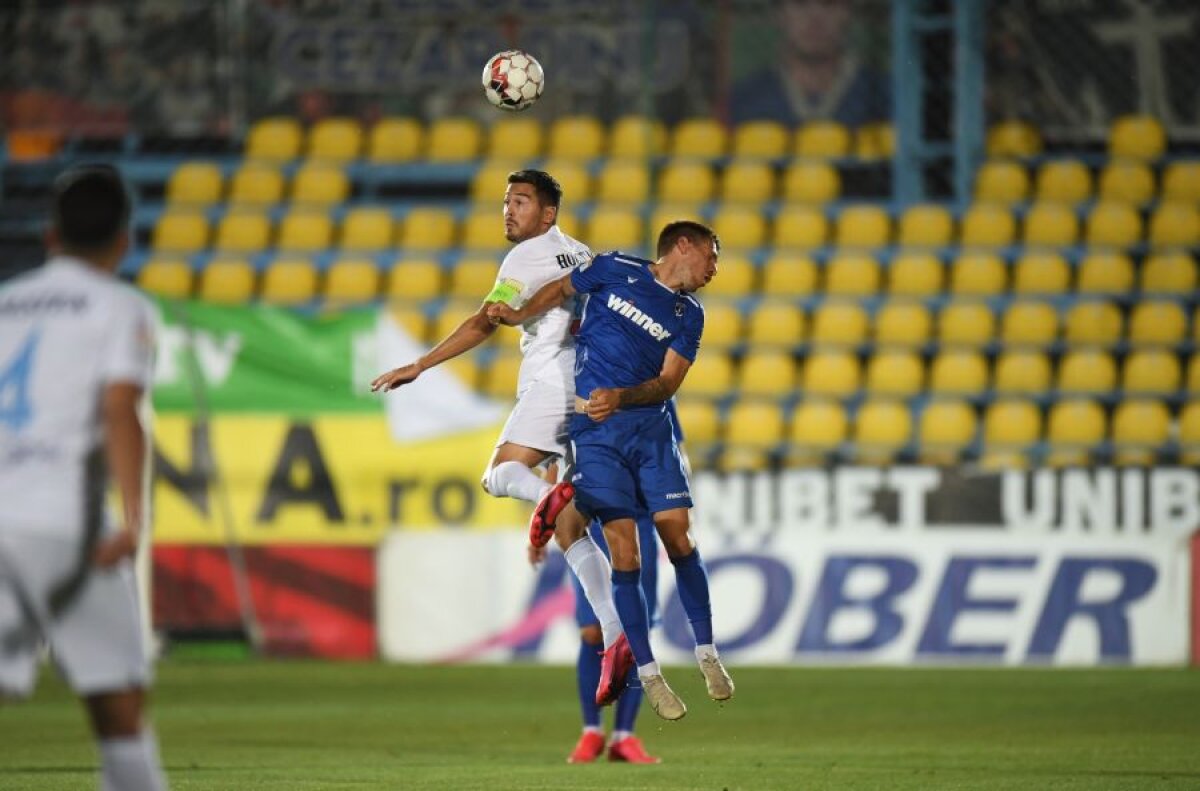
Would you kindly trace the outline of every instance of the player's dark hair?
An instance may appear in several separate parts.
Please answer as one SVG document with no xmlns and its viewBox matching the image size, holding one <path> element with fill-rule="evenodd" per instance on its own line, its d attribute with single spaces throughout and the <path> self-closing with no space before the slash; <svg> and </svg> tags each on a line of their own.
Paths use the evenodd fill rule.
<svg viewBox="0 0 1200 791">
<path fill-rule="evenodd" d="M 563 192 L 561 186 L 557 180 L 547 172 L 534 169 L 522 169 L 509 174 L 507 180 L 508 184 L 522 183 L 533 185 L 539 201 L 544 206 L 552 206 L 557 209 L 560 207 Z"/>
<path fill-rule="evenodd" d="M 671 250 L 678 240 L 685 237 L 697 245 L 714 244 L 719 255 L 720 249 L 720 243 L 719 238 L 713 230 L 702 223 L 691 220 L 677 220 L 666 224 L 659 235 L 656 248 L 656 256 L 661 257 Z"/>
<path fill-rule="evenodd" d="M 63 248 L 69 252 L 92 254 L 106 251 L 127 229 L 131 211 L 131 199 L 123 181 L 117 170 L 109 165 L 82 165 L 69 168 L 55 180 L 52 192 L 52 220 Z"/>
</svg>

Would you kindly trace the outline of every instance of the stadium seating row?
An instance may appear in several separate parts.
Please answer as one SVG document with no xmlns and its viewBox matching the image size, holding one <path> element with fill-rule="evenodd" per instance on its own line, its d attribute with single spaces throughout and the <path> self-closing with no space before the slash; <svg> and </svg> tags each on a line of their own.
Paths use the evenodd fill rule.
<svg viewBox="0 0 1200 791">
<path fill-rule="evenodd" d="M 994 160 L 983 163 L 977 174 L 975 196 L 977 200 L 1010 204 L 1023 202 L 1031 198 L 1042 201 L 1074 204 L 1092 199 L 1139 204 L 1147 203 L 1160 197 L 1170 200 L 1194 203 L 1200 201 L 1200 160 L 1182 160 L 1169 163 L 1162 169 L 1160 184 L 1151 166 L 1139 161 L 1117 160 L 1102 167 L 1094 178 L 1091 170 L 1080 160 L 1065 158 L 1044 161 L 1036 170 L 1036 177 L 1031 180 L 1029 168 L 1015 160 Z"/>
</svg>

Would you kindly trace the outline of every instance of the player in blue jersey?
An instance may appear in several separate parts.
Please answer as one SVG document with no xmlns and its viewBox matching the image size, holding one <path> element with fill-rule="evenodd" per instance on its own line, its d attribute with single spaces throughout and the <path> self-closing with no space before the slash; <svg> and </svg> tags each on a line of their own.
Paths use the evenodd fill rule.
<svg viewBox="0 0 1200 791">
<path fill-rule="evenodd" d="M 639 582 L 640 557 L 634 517 L 640 507 L 649 511 L 675 570 L 681 600 L 695 636 L 697 658 L 711 698 L 729 700 L 735 689 L 714 647 L 707 574 L 690 533 L 690 488 L 665 404 L 679 388 L 698 351 L 704 323 L 703 307 L 692 294 L 716 275 L 720 241 L 709 227 L 690 220 L 669 223 L 659 235 L 656 262 L 618 253 L 603 254 L 542 289 L 517 311 L 506 305 L 490 306 L 487 314 L 494 323 L 515 324 L 550 309 L 579 293 L 588 295 L 576 346 L 576 410 L 569 429 L 577 466 L 570 480 L 558 484 L 535 509 L 533 528 L 549 531 L 574 494 L 577 510 L 601 520 L 611 553 L 614 601 L 625 633 L 604 655 L 601 684 L 605 685 L 605 670 L 619 679 L 623 670 L 615 660 L 626 638 L 646 695 L 659 717 L 674 720 L 684 716 L 687 708 L 666 683 L 649 644 L 646 604 Z"/>
</svg>

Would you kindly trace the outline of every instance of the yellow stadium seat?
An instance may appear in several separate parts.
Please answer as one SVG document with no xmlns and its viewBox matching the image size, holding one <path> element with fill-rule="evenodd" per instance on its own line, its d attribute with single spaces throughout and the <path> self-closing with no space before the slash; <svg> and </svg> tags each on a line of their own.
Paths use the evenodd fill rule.
<svg viewBox="0 0 1200 791">
<path fill-rule="evenodd" d="M 951 292 L 958 295 L 971 296 L 991 296 L 1001 294 L 1006 288 L 1007 273 L 1004 262 L 998 255 L 988 252 L 964 252 L 955 259 L 951 269 Z"/>
<path fill-rule="evenodd" d="M 1038 396 L 1049 390 L 1051 385 L 1051 367 L 1048 356 L 1040 352 L 1025 350 L 1012 350 L 1003 352 L 998 358 L 995 365 L 993 387 L 997 393 L 1008 395 L 1025 395 Z"/>
<path fill-rule="evenodd" d="M 988 129 L 985 146 L 987 157 L 1031 157 L 1041 152 L 1042 148 L 1041 136 L 1031 124 L 1018 120 L 1008 120 L 993 125 Z"/>
<path fill-rule="evenodd" d="M 940 260 L 931 253 L 919 252 L 903 252 L 893 258 L 888 269 L 888 290 L 892 295 L 918 297 L 929 296 L 939 293 L 943 288 L 944 267 Z"/>
<path fill-rule="evenodd" d="M 808 123 L 800 127 L 795 134 L 794 152 L 798 157 L 814 159 L 834 159 L 848 156 L 851 151 L 851 136 L 849 130 L 841 124 L 831 121 L 818 121 Z"/>
<path fill-rule="evenodd" d="M 226 252 L 251 253 L 258 252 L 268 247 L 271 231 L 270 221 L 265 214 L 247 211 L 231 211 L 222 218 L 217 227 L 214 248 L 219 251 Z"/>
<path fill-rule="evenodd" d="M 436 162 L 459 162 L 473 159 L 480 153 L 482 141 L 482 130 L 478 122 L 473 119 L 464 117 L 444 117 L 433 122 L 428 130 L 426 159 Z"/>
<path fill-rule="evenodd" d="M 1061 247 L 1075 244 L 1079 236 L 1079 222 L 1075 211 L 1067 205 L 1057 203 L 1039 202 L 1033 205 L 1025 216 L 1022 238 L 1026 246 Z"/>
<path fill-rule="evenodd" d="M 582 232 L 581 228 L 581 224 L 576 214 L 569 209 L 561 206 L 556 215 L 556 223 L 562 232 L 568 236 L 573 238 L 578 239 Z"/>
<path fill-rule="evenodd" d="M 855 416 L 854 429 L 855 456 L 858 460 L 868 463 L 887 463 L 910 440 L 912 433 L 912 416 L 910 410 L 902 403 L 890 400 L 871 400 L 862 405 Z"/>
<path fill-rule="evenodd" d="M 1194 466 L 1200 465 L 1200 402 L 1193 401 L 1185 405 L 1181 410 L 1178 422 L 1178 437 L 1181 448 L 1180 459 L 1182 463 Z"/>
<path fill-rule="evenodd" d="M 802 206 L 786 206 L 776 215 L 773 231 L 773 243 L 775 247 L 789 249 L 809 249 L 819 247 L 825 244 L 829 232 L 828 223 L 823 212 L 819 209 Z"/>
<path fill-rule="evenodd" d="M 399 239 L 399 247 L 426 250 L 450 247 L 454 243 L 455 222 L 453 214 L 448 210 L 432 208 L 415 208 L 405 216 Z"/>
<path fill-rule="evenodd" d="M 309 133 L 307 149 L 307 156 L 312 159 L 340 162 L 345 162 L 359 158 L 363 145 L 363 131 L 357 120 L 350 118 L 327 118 L 319 121 L 313 126 Z"/>
<path fill-rule="evenodd" d="M 466 257 L 458 261 L 450 272 L 450 282 L 448 293 L 452 298 L 482 302 L 494 285 L 499 267 L 498 261 L 490 257 Z"/>
<path fill-rule="evenodd" d="M 382 119 L 372 126 L 368 135 L 367 150 L 367 159 L 374 163 L 389 164 L 411 161 L 419 157 L 424 146 L 423 131 L 420 123 L 416 119 L 390 117 Z"/>
<path fill-rule="evenodd" d="M 993 468 L 998 466 L 1015 467 L 1024 466 L 1024 453 L 1040 440 L 1042 429 L 1042 416 L 1033 402 L 1019 399 L 1006 399 L 991 403 L 984 412 L 983 427 L 984 452 L 981 462 L 984 467 Z"/>
<path fill-rule="evenodd" d="M 1057 388 L 1060 392 L 1074 394 L 1103 395 L 1115 390 L 1117 382 L 1117 371 L 1115 362 L 1109 354 L 1101 350 L 1091 349 L 1069 351 L 1060 362 L 1057 374 Z"/>
<path fill-rule="evenodd" d="M 735 161 L 725 168 L 722 176 L 719 194 L 724 201 L 760 204 L 773 198 L 775 189 L 775 178 L 773 170 L 767 163 L 760 161 Z"/>
<path fill-rule="evenodd" d="M 844 398 L 852 395 L 860 388 L 860 373 L 858 361 L 854 355 L 848 352 L 830 351 L 821 351 L 809 355 L 803 371 L 802 384 L 806 396 Z"/>
<path fill-rule="evenodd" d="M 1088 464 L 1093 449 L 1106 438 L 1106 421 L 1103 409 L 1093 401 L 1084 399 L 1075 399 L 1055 403 L 1049 412 L 1047 439 L 1052 446 L 1046 463 L 1051 466 L 1075 466 Z"/>
<path fill-rule="evenodd" d="M 430 340 L 435 343 L 447 337 L 465 321 L 479 312 L 481 299 L 460 299 L 450 300 L 443 304 L 433 318 Z M 515 391 L 515 383 L 507 395 L 511 398 Z"/>
<path fill-rule="evenodd" d="M 796 383 L 796 363 L 790 353 L 779 349 L 753 349 L 741 361 L 738 376 L 738 386 L 742 395 L 775 397 L 786 395 L 792 391 Z"/>
<path fill-rule="evenodd" d="M 497 355 L 487 368 L 483 376 L 483 391 L 488 395 L 503 400 L 511 400 L 515 399 L 522 357 L 518 354 Z"/>
<path fill-rule="evenodd" d="M 152 241 L 152 249 L 157 252 L 167 252 L 188 253 L 203 250 L 207 243 L 209 234 L 209 225 L 203 213 L 192 211 L 168 211 L 161 216 L 155 226 Z"/>
<path fill-rule="evenodd" d="M 261 206 L 278 202 L 282 199 L 284 190 L 284 180 L 281 172 L 273 166 L 257 163 L 249 163 L 240 167 L 233 175 L 230 186 L 229 200 L 230 204 Z"/>
<path fill-rule="evenodd" d="M 602 168 L 597 180 L 596 199 L 601 202 L 610 203 L 643 203 L 650 198 L 651 181 L 649 169 L 643 162 L 623 160 L 608 161 Z"/>
<path fill-rule="evenodd" d="M 1172 395 L 1182 387 L 1182 373 L 1178 357 L 1172 350 L 1157 348 L 1132 351 L 1125 361 L 1122 373 L 1122 388 L 1126 393 L 1159 395 L 1163 396 Z"/>
<path fill-rule="evenodd" d="M 1069 289 L 1071 274 L 1070 266 L 1060 253 L 1048 251 L 1040 252 L 1035 251 L 1023 254 L 1016 263 L 1013 281 L 1013 292 L 1022 295 L 1053 295 L 1065 293 Z"/>
<path fill-rule="evenodd" d="M 203 162 L 185 162 L 173 171 L 168 181 L 166 189 L 166 202 L 173 206 L 206 207 L 220 200 L 223 181 L 220 169 L 214 164 Z"/>
<path fill-rule="evenodd" d="M 864 160 L 876 160 L 889 158 L 894 155 L 896 146 L 895 129 L 891 123 L 870 123 L 861 125 L 855 130 L 854 141 L 854 155 L 858 158 Z"/>
<path fill-rule="evenodd" d="M 790 422 L 788 459 L 791 464 L 820 463 L 829 454 L 835 451 L 847 439 L 849 432 L 849 421 L 843 407 L 835 401 L 816 399 L 806 399 L 795 406 Z"/>
<path fill-rule="evenodd" d="M 666 152 L 667 133 L 661 121 L 649 119 L 641 116 L 624 116 L 613 123 L 610 131 L 608 156 L 615 159 L 645 159 L 661 155 Z"/>
<path fill-rule="evenodd" d="M 1037 172 L 1036 199 L 1041 200 L 1074 204 L 1090 199 L 1092 190 L 1091 175 L 1083 162 L 1075 160 L 1052 160 L 1043 164 Z"/>
<path fill-rule="evenodd" d="M 812 332 L 812 341 L 819 345 L 850 345 L 855 346 L 864 342 L 867 336 L 868 318 L 864 309 L 858 303 L 842 301 L 825 301 L 813 313 Z"/>
<path fill-rule="evenodd" d="M 282 250 L 295 251 L 318 251 L 329 247 L 333 238 L 333 221 L 325 210 L 316 210 L 304 208 L 295 208 L 288 211 L 280 222 L 276 247 Z"/>
<path fill-rule="evenodd" d="M 1109 155 L 1115 159 L 1153 160 L 1160 157 L 1166 150 L 1166 134 L 1161 122 L 1152 116 L 1140 115 L 1126 115 L 1115 120 L 1110 128 L 1109 145 Z"/>
<path fill-rule="evenodd" d="M 938 318 L 938 338 L 943 347 L 980 347 L 992 342 L 995 334 L 995 319 L 993 313 L 985 303 L 970 300 L 950 302 L 942 309 Z"/>
<path fill-rule="evenodd" d="M 443 292 L 444 277 L 442 268 L 434 261 L 426 259 L 408 259 L 397 262 L 388 272 L 386 294 L 390 300 L 413 302 L 423 302 L 440 296 Z"/>
<path fill-rule="evenodd" d="M 249 301 L 253 295 L 257 273 L 246 260 L 218 258 L 209 262 L 201 269 L 198 296 L 201 300 L 225 304 L 241 304 Z"/>
<path fill-rule="evenodd" d="M 841 180 L 836 169 L 827 162 L 798 161 L 788 166 L 783 175 L 782 194 L 783 200 L 790 203 L 823 204 L 836 199 L 841 193 Z"/>
<path fill-rule="evenodd" d="M 865 380 L 867 392 L 873 395 L 906 398 L 917 395 L 923 386 L 924 370 L 921 359 L 917 354 L 909 351 L 894 350 L 877 352 L 867 363 Z"/>
<path fill-rule="evenodd" d="M 534 118 L 517 117 L 515 118 L 501 118 L 494 121 L 488 131 L 485 156 L 492 158 L 520 161 L 536 158 L 541 154 L 543 143 L 543 131 L 541 123 Z"/>
<path fill-rule="evenodd" d="M 981 394 L 987 388 L 988 374 L 987 362 L 981 353 L 968 350 L 951 350 L 939 352 L 933 360 L 930 366 L 929 380 L 931 392 L 939 395 L 973 396 Z"/>
<path fill-rule="evenodd" d="M 904 300 L 894 300 L 883 305 L 876 314 L 874 324 L 874 335 L 877 347 L 918 347 L 924 345 L 931 338 L 933 321 L 929 310 L 919 302 Z"/>
<path fill-rule="evenodd" d="M 1144 293 L 1155 294 L 1172 294 L 1184 296 L 1189 295 L 1197 288 L 1197 273 L 1196 262 L 1188 253 L 1181 251 L 1153 253 L 1145 259 L 1141 268 L 1141 289 Z"/>
<path fill-rule="evenodd" d="M 323 295 L 325 299 L 333 303 L 341 304 L 363 302 L 374 299 L 380 292 L 380 273 L 374 262 L 363 258 L 345 257 L 334 261 L 328 269 L 324 280 Z"/>
<path fill-rule="evenodd" d="M 725 128 L 718 122 L 710 118 L 695 118 L 682 121 L 675 126 L 671 138 L 671 154 L 675 157 L 712 159 L 726 154 L 728 140 Z"/>
<path fill-rule="evenodd" d="M 752 310 L 748 318 L 746 341 L 756 347 L 775 345 L 791 346 L 803 341 L 805 334 L 805 315 L 796 305 L 789 302 L 770 300 L 761 303 Z M 707 342 L 707 326 L 709 321 L 706 316 L 705 342 Z"/>
<path fill-rule="evenodd" d="M 767 235 L 767 224 L 762 212 L 751 206 L 735 204 L 724 204 L 713 214 L 712 227 L 721 240 L 722 250 L 754 248 L 765 243 Z"/>
<path fill-rule="evenodd" d="M 957 461 L 966 447 L 974 440 L 977 430 L 977 420 L 974 410 L 964 401 L 953 399 L 933 400 L 921 413 L 918 430 L 918 439 L 920 446 L 920 457 L 924 463 L 949 464 Z"/>
<path fill-rule="evenodd" d="M 1054 342 L 1057 338 L 1059 326 L 1058 314 L 1052 305 L 1042 301 L 1025 300 L 1012 303 L 1004 313 L 1001 326 L 1001 339 L 1006 346 L 1042 348 Z"/>
<path fill-rule="evenodd" d="M 293 118 L 283 117 L 268 117 L 255 122 L 249 132 L 244 155 L 248 159 L 268 160 L 278 162 L 294 159 L 300 154 L 302 132 L 299 122 Z"/>
<path fill-rule="evenodd" d="M 769 297 L 785 297 L 808 296 L 815 292 L 817 286 L 818 272 L 816 264 L 811 258 L 783 253 L 775 253 L 764 263 L 762 292 Z"/>
<path fill-rule="evenodd" d="M 787 153 L 789 133 L 781 123 L 764 120 L 745 122 L 737 126 L 733 132 L 732 153 L 734 157 L 768 158 L 772 159 L 784 157 Z"/>
<path fill-rule="evenodd" d="M 1200 246 L 1200 209 L 1196 205 L 1179 202 L 1161 203 L 1153 212 L 1150 219 L 1149 243 L 1156 248 L 1195 247 Z"/>
<path fill-rule="evenodd" d="M 869 254 L 851 251 L 836 253 L 826 266 L 825 290 L 830 296 L 869 296 L 879 291 L 882 277 L 878 263 Z"/>
<path fill-rule="evenodd" d="M 592 199 L 592 179 L 583 163 L 577 161 L 565 159 L 547 160 L 541 168 L 551 174 L 559 183 L 563 191 L 563 198 L 564 202 L 580 203 Z"/>
<path fill-rule="evenodd" d="M 1196 204 L 1200 202 L 1200 160 L 1174 162 L 1167 165 L 1163 173 L 1162 188 L 1162 197 L 1165 201 Z"/>
<path fill-rule="evenodd" d="M 1188 392 L 1192 394 L 1200 392 L 1200 354 L 1193 354 L 1187 366 L 1185 387 Z"/>
<path fill-rule="evenodd" d="M 160 258 L 150 260 L 140 268 L 137 274 L 137 283 L 139 287 L 148 292 L 161 296 L 179 299 L 187 298 L 191 293 L 193 285 L 193 271 L 186 261 L 175 259 Z"/>
<path fill-rule="evenodd" d="M 976 180 L 974 197 L 976 201 L 984 203 L 1014 204 L 1026 200 L 1029 194 L 1030 182 L 1028 174 L 1024 166 L 1017 162 L 1009 160 L 996 160 L 985 162 L 979 169 Z"/>
<path fill-rule="evenodd" d="M 609 206 L 601 205 L 593 211 L 582 240 L 594 251 L 617 249 L 625 250 L 640 247 L 645 239 L 645 230 L 641 217 L 634 210 L 617 206 Z"/>
<path fill-rule="evenodd" d="M 835 244 L 844 247 L 879 247 L 887 244 L 890 236 L 890 221 L 885 210 L 881 207 L 869 205 L 855 205 L 843 209 L 836 220 Z"/>
<path fill-rule="evenodd" d="M 1100 174 L 1098 196 L 1099 200 L 1141 204 L 1155 198 L 1155 185 L 1153 173 L 1147 165 L 1136 162 L 1123 161 L 1111 163 L 1104 167 Z"/>
<path fill-rule="evenodd" d="M 715 178 L 711 167 L 702 162 L 684 161 L 669 163 L 660 174 L 657 187 L 657 194 L 660 201 L 679 204 L 692 204 L 706 202 L 715 195 Z"/>
<path fill-rule="evenodd" d="M 1156 300 L 1141 302 L 1134 306 L 1129 323 L 1129 339 L 1133 344 L 1171 346 L 1182 343 L 1186 339 L 1187 317 L 1182 307 L 1176 302 Z"/>
<path fill-rule="evenodd" d="M 721 256 L 716 277 L 706 286 L 703 293 L 708 296 L 739 297 L 748 296 L 754 291 L 758 273 L 752 262 L 743 256 L 733 253 L 728 253 Z"/>
<path fill-rule="evenodd" d="M 1080 263 L 1077 286 L 1077 291 L 1084 294 L 1103 294 L 1122 295 L 1132 290 L 1134 282 L 1134 266 L 1128 255 L 1121 252 L 1094 252 L 1086 255 Z"/>
<path fill-rule="evenodd" d="M 703 353 L 698 355 L 694 363 L 690 368 L 680 391 L 683 396 L 694 397 L 723 397 L 732 390 L 734 379 L 732 362 L 727 354 L 707 354 Z"/>
<path fill-rule="evenodd" d="M 498 204 L 502 202 L 508 185 L 507 178 L 509 174 L 519 169 L 519 163 L 510 159 L 489 159 L 482 164 L 472 177 L 469 189 L 469 196 L 472 201 L 478 203 L 494 202 Z"/>
<path fill-rule="evenodd" d="M 933 204 L 919 204 L 906 209 L 900 219 L 897 243 L 903 247 L 914 247 L 929 248 L 946 246 L 951 242 L 954 228 L 952 216 L 946 208 Z"/>
<path fill-rule="evenodd" d="M 1089 246 L 1116 248 L 1124 248 L 1138 243 L 1142 238 L 1142 222 L 1137 210 L 1128 204 L 1108 202 L 1098 202 L 1088 214 L 1085 231 L 1085 241 Z"/>
<path fill-rule="evenodd" d="M 1120 310 L 1111 303 L 1099 301 L 1084 301 L 1074 305 L 1068 310 L 1065 321 L 1065 338 L 1069 344 L 1109 347 L 1121 340 L 1123 321 Z"/>
<path fill-rule="evenodd" d="M 390 212 L 386 209 L 378 207 L 358 207 L 347 211 L 341 227 L 340 246 L 343 250 L 354 251 L 379 251 L 391 247 L 394 235 L 394 224 Z"/>
<path fill-rule="evenodd" d="M 1115 410 L 1112 423 L 1112 438 L 1115 449 L 1115 462 L 1120 465 L 1150 465 L 1154 463 L 1157 450 L 1165 445 L 1169 438 L 1171 417 L 1165 405 L 1158 400 L 1136 399 L 1122 402 Z"/>
<path fill-rule="evenodd" d="M 732 406 L 726 418 L 724 432 L 727 445 L 721 462 L 725 470 L 755 470 L 764 467 L 770 450 L 784 439 L 784 428 L 782 412 L 776 404 L 760 401 L 740 401 Z"/>
<path fill-rule="evenodd" d="M 393 302 L 388 305 L 387 314 L 393 324 L 404 331 L 414 340 L 421 342 L 426 341 L 428 322 L 427 316 L 421 307 L 404 303 Z"/>
<path fill-rule="evenodd" d="M 327 206 L 345 201 L 350 194 L 350 182 L 344 171 L 340 167 L 318 163 L 311 163 L 303 166 L 296 171 L 291 184 L 291 198 L 294 203 Z"/>
<path fill-rule="evenodd" d="M 1016 222 L 1012 214 L 1006 207 L 995 204 L 978 204 L 973 206 L 962 216 L 960 230 L 961 244 L 966 247 L 1002 247 L 1013 243 L 1016 237 Z"/>
<path fill-rule="evenodd" d="M 284 257 L 272 261 L 264 271 L 261 290 L 261 298 L 264 303 L 288 306 L 296 306 L 305 304 L 315 298 L 317 289 L 317 270 L 309 259 Z"/>
<path fill-rule="evenodd" d="M 702 447 L 717 441 L 719 433 L 719 416 L 715 405 L 709 401 L 690 399 L 684 399 L 677 402 L 676 407 L 680 427 L 685 437 L 686 444 L 691 447 Z"/>
<path fill-rule="evenodd" d="M 717 347 L 726 348 L 741 341 L 742 323 L 742 314 L 735 304 L 725 300 L 709 300 L 705 306 L 705 319 L 702 345 L 708 348 Z"/>
</svg>

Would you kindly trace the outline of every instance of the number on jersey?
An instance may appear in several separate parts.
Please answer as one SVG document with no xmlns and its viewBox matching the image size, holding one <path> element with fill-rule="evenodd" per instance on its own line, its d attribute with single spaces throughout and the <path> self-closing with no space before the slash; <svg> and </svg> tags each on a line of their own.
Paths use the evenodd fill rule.
<svg viewBox="0 0 1200 791">
<path fill-rule="evenodd" d="M 33 409 L 29 391 L 33 359 L 40 336 L 35 329 L 28 337 L 23 345 L 14 356 L 0 371 L 0 422 L 15 431 L 22 430 L 33 418 Z"/>
</svg>

